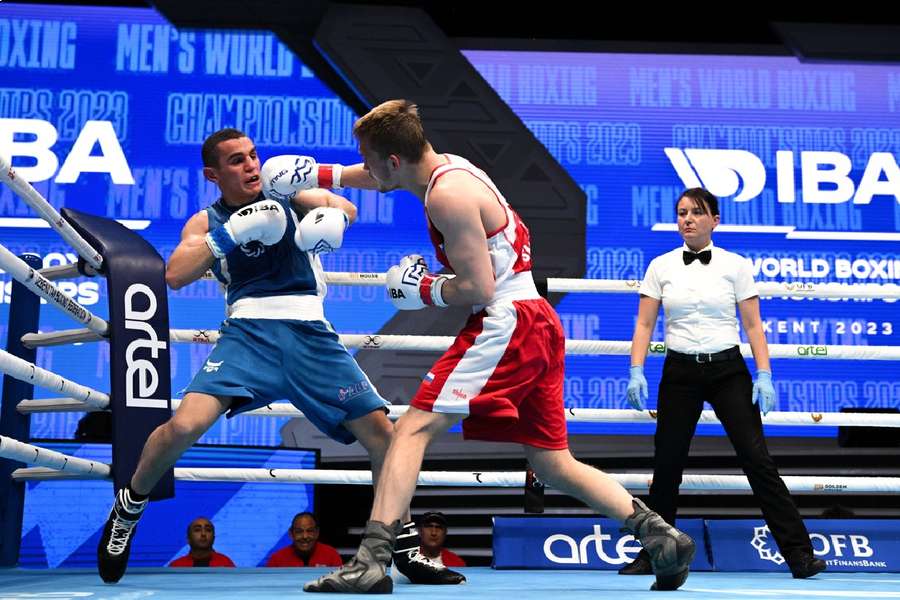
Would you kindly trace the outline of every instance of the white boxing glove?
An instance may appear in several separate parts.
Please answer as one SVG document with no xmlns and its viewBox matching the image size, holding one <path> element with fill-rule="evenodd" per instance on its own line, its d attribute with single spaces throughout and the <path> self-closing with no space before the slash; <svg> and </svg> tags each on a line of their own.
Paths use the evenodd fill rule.
<svg viewBox="0 0 900 600">
<path fill-rule="evenodd" d="M 312 157 L 293 155 L 281 155 L 267 159 L 261 168 L 260 175 L 262 181 L 263 193 L 266 197 L 284 200 L 292 200 L 298 191 L 319 188 L 340 189 L 341 185 L 342 165 L 319 165 Z"/>
<path fill-rule="evenodd" d="M 206 242 L 215 258 L 222 258 L 235 248 L 251 241 L 258 241 L 265 245 L 274 245 L 282 239 L 286 230 L 286 216 L 282 207 L 278 202 L 271 200 L 264 200 L 250 204 L 234 212 L 226 222 L 208 233 L 206 237 Z"/>
<path fill-rule="evenodd" d="M 309 211 L 298 224 L 294 236 L 295 242 L 299 249 L 317 254 L 331 252 L 341 247 L 344 232 L 349 225 L 349 219 L 346 213 L 341 209 L 332 207 L 318 207 Z"/>
<path fill-rule="evenodd" d="M 444 284 L 450 277 L 443 275 L 434 275 L 429 273 L 427 265 L 422 255 L 408 255 L 401 260 L 399 264 L 390 268 L 386 275 L 386 284 L 388 293 L 395 307 L 401 310 L 418 310 L 427 306 L 447 307 L 447 303 L 443 299 L 441 291 Z"/>
</svg>

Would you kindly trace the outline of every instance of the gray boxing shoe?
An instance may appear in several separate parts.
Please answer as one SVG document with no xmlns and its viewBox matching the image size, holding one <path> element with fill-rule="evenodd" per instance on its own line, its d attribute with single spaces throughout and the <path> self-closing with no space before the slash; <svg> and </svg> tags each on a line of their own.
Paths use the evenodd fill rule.
<svg viewBox="0 0 900 600">
<path fill-rule="evenodd" d="M 396 521 L 389 526 L 377 521 L 367 521 L 361 544 L 356 555 L 343 566 L 331 573 L 304 585 L 305 592 L 325 593 L 388 594 L 393 591 L 393 583 L 386 571 L 391 559 L 392 552 L 396 537 L 401 527 L 400 522 Z"/>
<path fill-rule="evenodd" d="M 625 520 L 624 527 L 637 538 L 648 553 L 656 580 L 651 589 L 661 591 L 676 590 L 686 581 L 695 552 L 695 544 L 689 536 L 670 525 L 656 513 L 652 511 L 640 500 L 635 498 L 632 502 L 635 512 Z"/>
</svg>

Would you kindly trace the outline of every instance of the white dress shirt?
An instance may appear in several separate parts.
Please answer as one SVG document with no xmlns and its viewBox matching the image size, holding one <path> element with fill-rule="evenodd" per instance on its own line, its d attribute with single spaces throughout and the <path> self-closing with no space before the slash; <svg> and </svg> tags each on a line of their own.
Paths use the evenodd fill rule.
<svg viewBox="0 0 900 600">
<path fill-rule="evenodd" d="M 736 313 L 736 303 L 759 294 L 752 276 L 751 266 L 745 258 L 709 244 L 704 250 L 711 250 L 711 260 L 706 266 L 696 259 L 689 265 L 684 264 L 683 251 L 692 252 L 686 245 L 652 259 L 640 287 L 640 293 L 662 301 L 665 315 L 665 341 L 667 348 L 679 352 L 693 354 L 718 352 L 739 344 L 740 338 Z"/>
</svg>

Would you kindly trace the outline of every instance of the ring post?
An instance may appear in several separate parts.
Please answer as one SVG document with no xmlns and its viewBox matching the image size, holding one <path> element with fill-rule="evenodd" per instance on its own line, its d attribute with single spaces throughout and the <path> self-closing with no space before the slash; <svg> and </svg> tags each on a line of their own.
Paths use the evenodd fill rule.
<svg viewBox="0 0 900 600">
<path fill-rule="evenodd" d="M 0 536 L 0 567 L 15 566 L 18 561 L 21 539 L 21 532 L 26 482 L 15 482 L 10 475 L 20 466 L 13 461 L 0 458 Z M 36 349 L 27 349 L 20 340 L 24 334 L 37 331 L 39 322 L 40 298 L 19 282 L 13 280 L 10 299 L 8 336 L 6 349 L 10 354 L 34 364 L 36 357 Z M 33 397 L 33 385 L 5 374 L 2 389 L 2 404 L 0 408 L 0 435 L 24 441 L 30 439 L 30 415 L 17 413 L 16 406 L 21 400 Z M 32 269 L 41 269 L 42 259 L 33 253 L 20 256 Z"/>
<path fill-rule="evenodd" d="M 171 416 L 170 402 L 171 388 L 169 345 L 169 324 L 164 261 L 156 250 L 143 238 L 115 221 L 66 208 L 62 210 L 63 217 L 103 256 L 103 272 L 106 276 L 109 307 L 110 379 L 110 407 L 112 411 L 112 461 L 114 485 L 117 490 L 130 482 L 146 440 L 156 427 L 166 422 Z M 155 500 L 174 497 L 174 472 L 171 467 L 151 492 L 150 497 Z"/>
</svg>

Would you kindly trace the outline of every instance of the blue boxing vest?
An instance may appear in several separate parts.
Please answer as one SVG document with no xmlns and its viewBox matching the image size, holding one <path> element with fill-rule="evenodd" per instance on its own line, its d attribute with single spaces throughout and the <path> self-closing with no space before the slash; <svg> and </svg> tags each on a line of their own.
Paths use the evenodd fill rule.
<svg viewBox="0 0 900 600">
<path fill-rule="evenodd" d="M 315 295 L 324 296 L 326 288 L 319 259 L 297 248 L 294 237 L 298 221 L 290 201 L 275 200 L 281 204 L 288 218 L 285 234 L 277 244 L 268 247 L 257 241 L 243 244 L 212 264 L 212 271 L 225 288 L 226 303 L 230 305 L 243 297 L 266 297 L 292 295 Z M 220 196 L 216 202 L 206 208 L 210 231 L 225 223 L 234 212 L 244 207 L 229 207 Z M 258 202 L 265 199 L 261 194 L 254 202 Z"/>
</svg>

